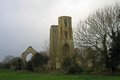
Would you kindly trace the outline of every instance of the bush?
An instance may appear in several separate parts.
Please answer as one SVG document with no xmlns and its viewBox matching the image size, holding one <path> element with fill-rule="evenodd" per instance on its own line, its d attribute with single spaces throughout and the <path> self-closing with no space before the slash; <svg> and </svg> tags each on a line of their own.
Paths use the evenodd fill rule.
<svg viewBox="0 0 120 80">
<path fill-rule="evenodd" d="M 33 56 L 31 60 L 26 63 L 26 69 L 31 71 L 38 72 L 42 72 L 46 71 L 47 67 L 48 60 L 48 56 L 44 55 L 42 55 L 39 53 L 37 53 L 37 54 Z"/>
<path fill-rule="evenodd" d="M 67 57 L 69 58 L 65 58 L 63 63 L 62 68 L 64 72 L 64 73 L 68 73 L 71 74 L 75 73 L 75 74 L 83 72 L 83 70 L 81 66 L 75 63 L 75 61 L 71 58 Z"/>
<path fill-rule="evenodd" d="M 11 69 L 16 70 L 21 70 L 23 65 L 22 62 L 21 58 L 17 57 L 15 57 L 11 62 L 10 67 Z"/>
<path fill-rule="evenodd" d="M 25 66 L 25 69 L 29 71 L 33 71 L 32 62 L 33 61 L 28 61 Z"/>
</svg>

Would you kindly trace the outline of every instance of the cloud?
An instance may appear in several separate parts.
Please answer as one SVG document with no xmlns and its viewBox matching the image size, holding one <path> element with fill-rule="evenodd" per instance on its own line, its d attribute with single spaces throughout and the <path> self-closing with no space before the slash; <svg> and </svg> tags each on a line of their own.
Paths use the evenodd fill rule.
<svg viewBox="0 0 120 80">
<path fill-rule="evenodd" d="M 57 18 L 62 15 L 67 15 L 72 17 L 73 21 L 73 26 L 76 26 L 80 19 L 84 19 L 94 10 L 103 6 L 104 5 L 110 5 L 114 3 L 116 1 L 120 1 L 118 0 L 109 0 L 109 2 L 108 4 L 108 0 L 0 0 L 0 40 L 0 45 L 1 43 L 0 50 L 0 58 L 3 59 L 3 56 L 10 55 L 20 56 L 23 51 L 29 46 L 33 46 L 37 51 L 41 50 L 43 45 L 44 45 L 45 40 L 48 40 L 49 42 L 49 30 L 51 25 L 53 24 L 57 24 Z"/>
</svg>

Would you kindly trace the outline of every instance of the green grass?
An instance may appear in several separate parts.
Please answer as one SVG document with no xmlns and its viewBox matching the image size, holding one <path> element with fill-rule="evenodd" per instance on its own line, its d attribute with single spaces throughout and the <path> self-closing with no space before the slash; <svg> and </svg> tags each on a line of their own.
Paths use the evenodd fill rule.
<svg viewBox="0 0 120 80">
<path fill-rule="evenodd" d="M 88 75 L 90 76 L 86 75 L 68 75 L 54 74 L 43 74 L 39 73 L 25 72 L 18 72 L 7 70 L 0 70 L 0 80 L 120 80 L 120 76 L 92 76 Z"/>
</svg>

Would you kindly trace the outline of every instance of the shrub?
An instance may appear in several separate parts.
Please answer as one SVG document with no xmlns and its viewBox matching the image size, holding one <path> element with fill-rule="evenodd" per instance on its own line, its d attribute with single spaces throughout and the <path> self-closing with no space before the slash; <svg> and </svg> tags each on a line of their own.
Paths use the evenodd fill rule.
<svg viewBox="0 0 120 80">
<path fill-rule="evenodd" d="M 62 68 L 64 72 L 64 73 L 68 73 L 71 74 L 75 73 L 75 74 L 83 72 L 83 70 L 81 66 L 75 63 L 75 61 L 71 58 L 67 57 L 69 58 L 65 58 L 63 64 L 62 63 Z"/>
</svg>

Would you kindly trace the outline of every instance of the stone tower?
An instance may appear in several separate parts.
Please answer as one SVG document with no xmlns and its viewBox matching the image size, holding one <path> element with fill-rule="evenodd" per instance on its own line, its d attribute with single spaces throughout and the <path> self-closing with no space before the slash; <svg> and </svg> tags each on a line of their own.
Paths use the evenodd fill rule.
<svg viewBox="0 0 120 80">
<path fill-rule="evenodd" d="M 50 31 L 50 64 L 51 68 L 56 69 L 61 68 L 61 64 L 63 63 L 64 59 L 68 57 L 72 57 L 74 54 L 74 50 L 73 37 L 72 26 L 71 17 L 67 16 L 62 16 L 58 18 L 58 25 L 52 25 Z"/>
</svg>

